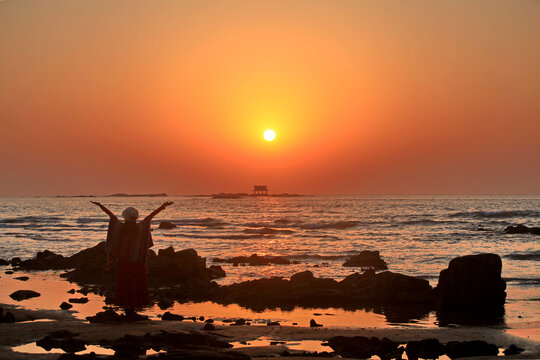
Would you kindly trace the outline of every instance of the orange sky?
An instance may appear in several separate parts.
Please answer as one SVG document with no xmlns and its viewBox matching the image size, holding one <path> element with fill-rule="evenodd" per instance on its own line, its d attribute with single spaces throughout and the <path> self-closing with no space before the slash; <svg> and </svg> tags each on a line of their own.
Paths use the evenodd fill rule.
<svg viewBox="0 0 540 360">
<path fill-rule="evenodd" d="M 165 192 L 176 194 L 250 191 L 254 183 L 268 184 L 271 191 L 325 194 L 504 193 L 540 193 L 540 2 L 532 0 L 394 1 L 142 1 L 0 0 L 0 156 L 0 195 L 37 195 Z M 267 127 L 275 130 L 278 138 L 270 144 L 261 137 Z"/>
</svg>

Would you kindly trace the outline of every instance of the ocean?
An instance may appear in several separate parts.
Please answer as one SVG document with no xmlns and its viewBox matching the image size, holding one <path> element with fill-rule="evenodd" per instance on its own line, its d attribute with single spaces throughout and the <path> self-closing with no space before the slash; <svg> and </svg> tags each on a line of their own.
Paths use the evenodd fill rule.
<svg viewBox="0 0 540 360">
<path fill-rule="evenodd" d="M 507 321 L 525 317 L 538 319 L 540 314 L 540 236 L 528 234 L 504 234 L 504 227 L 512 225 L 540 226 L 540 196 L 311 196 L 289 197 L 249 197 L 237 199 L 213 199 L 209 197 L 174 196 L 164 197 L 99 197 L 95 198 L 13 197 L 0 198 L 0 258 L 9 259 L 13 257 L 29 258 L 46 249 L 67 256 L 105 240 L 108 216 L 88 201 L 99 201 L 119 216 L 124 208 L 134 205 L 143 217 L 165 201 L 174 201 L 174 205 L 161 212 L 153 221 L 154 250 L 173 246 L 176 250 L 193 248 L 211 264 L 212 259 L 254 254 L 286 257 L 296 263 L 289 265 L 250 266 L 222 265 L 228 276 L 218 281 L 223 284 L 270 276 L 288 277 L 307 268 L 319 277 L 330 277 L 339 280 L 356 270 L 342 265 L 347 257 L 364 250 L 378 250 L 391 271 L 425 278 L 435 287 L 440 273 L 453 257 L 486 252 L 499 254 L 503 262 L 502 276 L 507 282 Z M 178 227 L 168 230 L 157 229 L 160 221 L 171 221 Z"/>
</svg>

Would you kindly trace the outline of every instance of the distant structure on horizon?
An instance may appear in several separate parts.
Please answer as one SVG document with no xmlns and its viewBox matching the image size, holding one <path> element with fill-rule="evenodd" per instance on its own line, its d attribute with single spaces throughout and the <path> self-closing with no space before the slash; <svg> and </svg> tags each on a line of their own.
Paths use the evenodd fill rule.
<svg viewBox="0 0 540 360">
<path fill-rule="evenodd" d="M 267 185 L 254 185 L 253 190 L 253 195 L 258 196 L 267 196 L 268 194 L 268 189 Z"/>
</svg>

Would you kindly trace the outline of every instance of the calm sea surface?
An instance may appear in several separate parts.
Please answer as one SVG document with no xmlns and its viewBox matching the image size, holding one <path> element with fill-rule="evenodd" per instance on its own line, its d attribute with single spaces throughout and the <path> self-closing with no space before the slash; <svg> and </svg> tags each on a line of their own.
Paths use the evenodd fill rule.
<svg viewBox="0 0 540 360">
<path fill-rule="evenodd" d="M 175 201 L 174 205 L 164 211 L 155 218 L 153 225 L 154 250 L 171 246 L 177 249 L 193 248 L 210 263 L 212 258 L 254 254 L 284 256 L 301 263 L 292 265 L 278 265 L 259 267 L 236 267 L 224 265 L 227 275 L 220 283 L 228 283 L 269 276 L 288 277 L 297 272 L 309 269 L 317 276 L 339 279 L 353 272 L 355 268 L 346 268 L 341 265 L 347 257 L 364 249 L 379 250 L 392 271 L 426 278 L 435 286 L 440 271 L 456 256 L 486 252 L 498 253 L 503 259 L 503 277 L 508 281 L 508 302 L 522 304 L 528 315 L 540 315 L 540 235 L 507 235 L 502 232 L 507 225 L 522 224 L 529 226 L 540 226 L 540 196 L 314 196 L 283 198 L 264 197 L 235 199 L 214 199 L 203 197 L 135 198 L 0 198 L 0 257 L 8 259 L 16 256 L 28 258 L 45 249 L 65 255 L 70 255 L 105 239 L 108 217 L 88 200 L 100 201 L 119 216 L 126 206 L 135 206 L 143 217 L 165 201 Z M 159 221 L 175 222 L 177 228 L 169 230 L 158 230 Z"/>
</svg>

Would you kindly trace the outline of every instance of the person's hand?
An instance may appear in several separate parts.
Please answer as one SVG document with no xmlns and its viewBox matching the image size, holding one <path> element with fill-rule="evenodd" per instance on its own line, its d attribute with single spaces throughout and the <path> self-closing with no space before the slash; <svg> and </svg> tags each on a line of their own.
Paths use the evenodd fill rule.
<svg viewBox="0 0 540 360">
<path fill-rule="evenodd" d="M 92 203 L 98 206 L 102 206 L 101 203 L 100 203 L 96 201 L 89 201 Z"/>
<path fill-rule="evenodd" d="M 162 204 L 161 207 L 166 208 L 166 207 L 171 205 L 175 203 L 172 202 L 166 202 Z"/>
</svg>

